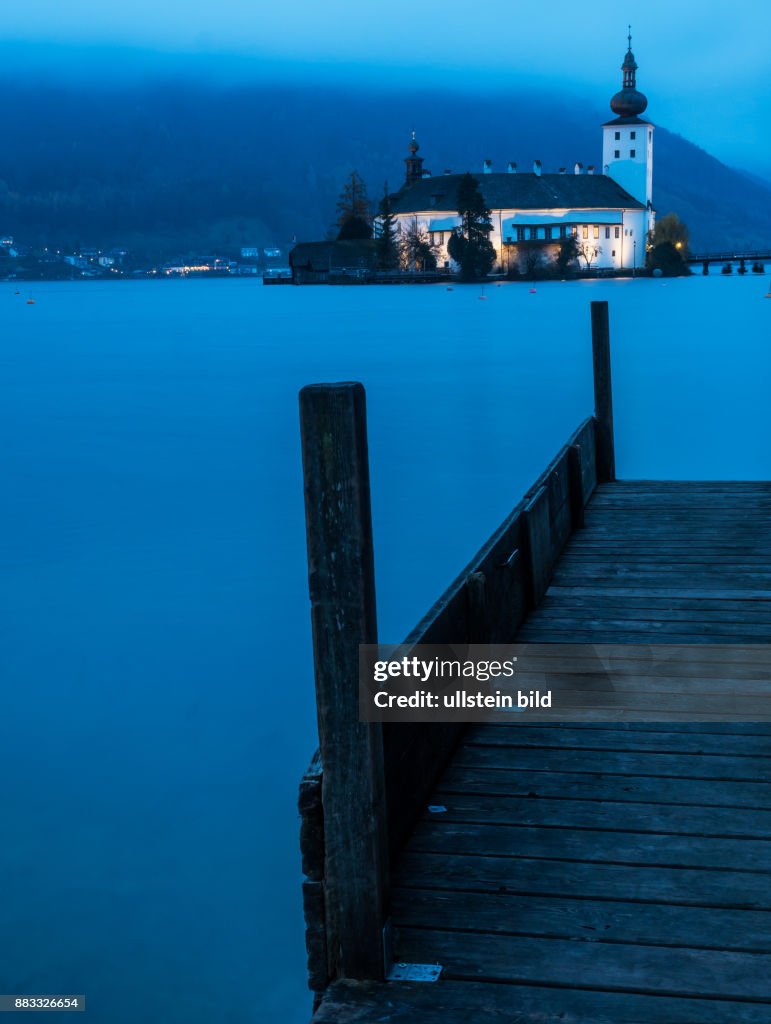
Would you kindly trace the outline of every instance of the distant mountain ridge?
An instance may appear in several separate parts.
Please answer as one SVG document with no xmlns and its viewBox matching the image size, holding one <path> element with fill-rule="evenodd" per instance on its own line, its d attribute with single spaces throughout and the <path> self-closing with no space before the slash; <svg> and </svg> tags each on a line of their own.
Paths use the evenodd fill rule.
<svg viewBox="0 0 771 1024">
<path fill-rule="evenodd" d="M 416 129 L 425 166 L 434 172 L 480 170 L 486 158 L 501 172 L 511 159 L 527 171 L 538 158 L 547 172 L 579 162 L 601 166 L 601 124 L 610 115 L 579 102 L 526 93 L 457 94 L 449 90 L 329 86 L 304 83 L 288 86 L 260 83 L 227 87 L 181 79 L 111 87 L 21 83 L 3 79 L 4 125 L 0 147 L 0 232 L 14 235 L 20 244 L 123 246 L 149 253 L 257 245 L 290 245 L 292 240 L 323 238 L 335 216 L 335 203 L 345 177 L 355 167 L 367 181 L 372 202 L 379 200 L 386 179 L 392 191 L 402 183 L 409 130 Z M 754 176 L 729 168 L 695 145 L 659 126 L 655 134 L 654 201 L 659 214 L 675 210 L 689 226 L 694 250 L 767 247 L 771 242 L 771 187 Z M 655 124 L 655 101 L 651 98 L 650 117 Z"/>
</svg>

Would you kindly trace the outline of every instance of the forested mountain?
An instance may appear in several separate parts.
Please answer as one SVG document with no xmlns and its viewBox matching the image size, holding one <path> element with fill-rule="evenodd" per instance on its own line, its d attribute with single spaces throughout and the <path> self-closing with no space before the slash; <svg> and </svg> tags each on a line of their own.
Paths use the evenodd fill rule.
<svg viewBox="0 0 771 1024">
<path fill-rule="evenodd" d="M 526 172 L 537 157 L 546 170 L 601 163 L 601 123 L 611 115 L 576 98 L 569 106 L 546 95 L 501 91 L 471 95 L 426 87 L 412 89 L 261 83 L 226 87 L 192 79 L 155 80 L 138 85 L 32 83 L 9 78 L 1 83 L 4 113 L 0 147 L 0 231 L 30 245 L 123 246 L 144 253 L 257 245 L 281 245 L 324 236 L 335 216 L 335 202 L 346 175 L 354 168 L 362 174 L 375 201 L 387 180 L 393 190 L 402 183 L 409 131 L 416 129 L 427 168 L 439 175 L 445 170 L 479 170 L 487 157 L 499 171 L 512 159 Z M 771 241 L 771 187 L 720 163 L 702 150 L 659 126 L 655 136 L 654 199 L 660 214 L 674 210 L 689 224 L 695 249 L 768 245 Z M 648 110 L 655 123 L 655 101 Z"/>
</svg>

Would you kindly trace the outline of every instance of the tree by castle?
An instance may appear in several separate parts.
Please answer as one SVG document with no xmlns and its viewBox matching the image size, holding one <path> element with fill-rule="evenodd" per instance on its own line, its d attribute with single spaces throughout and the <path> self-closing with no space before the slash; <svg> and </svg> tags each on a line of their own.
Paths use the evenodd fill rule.
<svg viewBox="0 0 771 1024">
<path fill-rule="evenodd" d="M 489 236 L 493 229 L 490 218 L 490 211 L 486 206 L 484 198 L 477 182 L 470 173 L 466 173 L 459 182 L 457 194 L 457 208 L 461 223 L 451 235 L 448 244 L 448 254 L 459 265 L 461 278 L 468 281 L 476 280 L 487 275 L 495 264 L 495 251 Z"/>
<path fill-rule="evenodd" d="M 338 216 L 337 221 L 338 231 L 337 240 L 364 239 L 372 238 L 372 216 L 366 186 L 362 178 L 356 171 L 352 171 L 342 190 L 337 205 Z"/>
<path fill-rule="evenodd" d="M 660 272 L 665 276 L 682 276 L 691 273 L 686 261 L 689 251 L 689 232 L 687 227 L 675 213 L 668 213 L 657 220 L 648 240 L 647 265 L 649 269 Z"/>
<path fill-rule="evenodd" d="M 379 205 L 379 215 L 375 224 L 375 235 L 378 269 L 386 271 L 398 270 L 400 263 L 400 245 L 397 233 L 395 219 L 393 215 L 389 188 L 387 180 L 384 184 L 384 193 Z"/>
</svg>

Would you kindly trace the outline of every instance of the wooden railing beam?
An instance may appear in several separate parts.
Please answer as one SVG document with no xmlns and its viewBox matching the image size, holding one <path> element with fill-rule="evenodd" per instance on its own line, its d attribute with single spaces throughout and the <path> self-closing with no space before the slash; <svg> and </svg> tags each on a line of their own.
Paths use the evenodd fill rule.
<svg viewBox="0 0 771 1024">
<path fill-rule="evenodd" d="M 569 489 L 572 525 L 572 530 L 575 531 L 584 528 L 586 497 L 584 491 L 582 467 L 582 457 L 581 446 L 572 443 L 568 448 Z"/>
</svg>

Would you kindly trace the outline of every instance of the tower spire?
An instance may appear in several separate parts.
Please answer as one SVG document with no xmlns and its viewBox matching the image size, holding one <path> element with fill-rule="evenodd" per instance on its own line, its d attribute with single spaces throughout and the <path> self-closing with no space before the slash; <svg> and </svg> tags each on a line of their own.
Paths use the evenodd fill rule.
<svg viewBox="0 0 771 1024">
<path fill-rule="evenodd" d="M 625 55 L 621 68 L 623 75 L 622 90 L 615 94 L 611 100 L 611 108 L 617 115 L 625 117 L 639 116 L 647 107 L 647 98 L 637 90 L 636 81 L 636 72 L 638 68 L 631 45 L 632 40 L 631 25 L 628 25 L 628 49 Z"/>
<path fill-rule="evenodd" d="M 420 148 L 416 138 L 416 132 L 412 129 L 410 142 L 408 147 L 409 155 L 405 159 L 406 170 L 405 183 L 408 187 L 423 177 L 423 158 L 417 155 Z"/>
<path fill-rule="evenodd" d="M 622 65 L 623 77 L 623 89 L 636 89 L 636 71 L 638 67 L 633 54 L 631 46 L 631 24 L 628 27 L 628 49 Z"/>
</svg>

